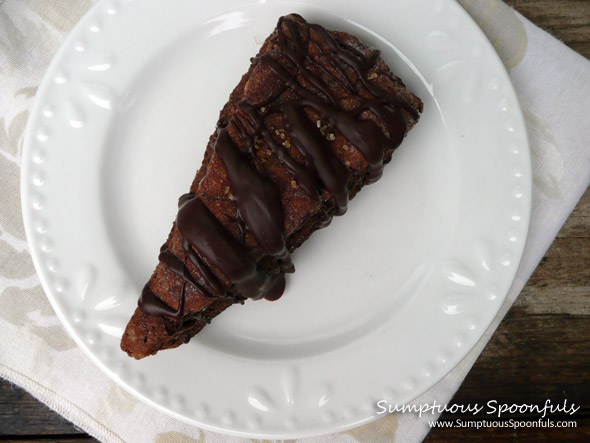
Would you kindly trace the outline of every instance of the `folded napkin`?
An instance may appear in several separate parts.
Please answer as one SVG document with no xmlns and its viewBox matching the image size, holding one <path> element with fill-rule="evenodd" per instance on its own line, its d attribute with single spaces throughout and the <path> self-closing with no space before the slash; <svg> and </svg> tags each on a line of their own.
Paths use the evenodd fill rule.
<svg viewBox="0 0 590 443">
<path fill-rule="evenodd" d="M 46 2 L 31 0 L 0 0 L 0 171 L 0 338 L 0 375 L 23 388 L 86 432 L 105 442 L 197 442 L 227 442 L 250 441 L 202 430 L 171 418 L 138 401 L 121 389 L 97 368 L 66 334 L 44 294 L 32 264 L 23 230 L 19 194 L 19 174 L 23 132 L 36 91 L 48 64 L 68 32 L 93 2 L 89 0 L 65 0 Z M 513 285 L 495 320 L 477 345 L 453 371 L 417 400 L 416 404 L 449 402 L 590 182 L 590 127 L 587 115 L 590 108 L 590 63 L 498 0 L 459 1 L 479 24 L 495 47 L 509 72 L 524 111 L 531 145 L 534 177 L 532 218 L 524 256 Z M 421 441 L 429 430 L 428 421 L 437 417 L 407 413 L 389 415 L 370 424 L 342 433 L 308 439 L 307 442 L 361 442 Z"/>
</svg>

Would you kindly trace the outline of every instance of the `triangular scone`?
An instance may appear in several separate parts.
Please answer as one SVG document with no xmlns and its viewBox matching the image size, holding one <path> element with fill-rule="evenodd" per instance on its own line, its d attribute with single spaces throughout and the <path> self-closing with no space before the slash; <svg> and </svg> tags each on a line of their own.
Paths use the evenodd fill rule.
<svg viewBox="0 0 590 443">
<path fill-rule="evenodd" d="M 298 14 L 280 17 L 277 27 L 267 39 L 221 113 L 215 132 L 210 138 L 203 162 L 188 193 L 180 198 L 177 218 L 159 257 L 159 263 L 141 295 L 139 304 L 122 337 L 121 349 L 138 359 L 187 342 L 224 309 L 247 298 L 276 300 L 284 290 L 284 273 L 295 271 L 288 255 L 316 230 L 328 225 L 332 216 L 345 213 L 348 202 L 363 186 L 380 178 L 384 165 L 418 119 L 423 105 L 387 67 L 377 52 L 350 34 L 326 30 L 319 25 L 309 24 Z"/>
</svg>

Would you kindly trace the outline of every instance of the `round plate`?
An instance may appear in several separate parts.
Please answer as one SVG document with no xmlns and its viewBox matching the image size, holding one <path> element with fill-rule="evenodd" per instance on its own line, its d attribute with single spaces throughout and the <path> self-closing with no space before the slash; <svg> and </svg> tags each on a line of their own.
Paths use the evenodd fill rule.
<svg viewBox="0 0 590 443">
<path fill-rule="evenodd" d="M 243 436 L 293 438 L 345 430 L 378 418 L 376 402 L 404 403 L 418 396 L 447 374 L 480 338 L 498 310 L 513 279 L 522 253 L 529 221 L 531 186 L 529 151 L 523 119 L 511 83 L 495 51 L 468 15 L 454 1 L 364 1 L 361 9 L 356 2 L 326 1 L 219 1 L 207 3 L 185 0 L 135 2 L 104 0 L 77 24 L 50 66 L 36 97 L 23 154 L 22 193 L 24 219 L 33 259 L 49 300 L 72 337 L 111 378 L 142 400 L 175 417 L 204 428 Z M 280 15 L 295 12 L 327 28 L 348 31 L 381 50 L 384 60 L 424 102 L 424 115 L 395 154 L 382 179 L 355 197 L 347 214 L 316 234 L 293 255 L 297 271 L 289 278 L 284 296 L 277 302 L 258 301 L 231 307 L 186 345 L 140 361 L 132 360 L 119 349 L 119 341 L 142 287 L 156 264 L 159 245 L 165 240 L 176 212 L 176 200 L 190 185 L 219 112 Z"/>
</svg>

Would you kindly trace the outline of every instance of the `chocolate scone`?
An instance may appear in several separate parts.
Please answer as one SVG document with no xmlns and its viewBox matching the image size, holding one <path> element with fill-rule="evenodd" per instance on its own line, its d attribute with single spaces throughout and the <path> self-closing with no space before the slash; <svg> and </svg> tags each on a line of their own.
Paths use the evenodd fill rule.
<svg viewBox="0 0 590 443">
<path fill-rule="evenodd" d="M 423 107 L 421 100 L 406 89 L 402 81 L 392 73 L 380 57 L 378 51 L 367 46 L 350 34 L 327 30 L 316 24 L 309 24 L 297 13 L 280 18 L 276 28 L 265 42 L 223 109 L 189 193 L 180 197 L 178 213 L 167 241 L 161 248 L 158 265 L 143 290 L 136 309 L 122 337 L 121 349 L 138 359 L 187 342 L 218 314 L 234 303 L 243 303 L 246 298 L 276 300 L 285 290 L 285 273 L 295 272 L 289 255 L 315 231 L 329 224 L 333 215 L 344 215 L 349 200 L 365 185 L 380 178 L 384 165 L 418 119 Z"/>
</svg>

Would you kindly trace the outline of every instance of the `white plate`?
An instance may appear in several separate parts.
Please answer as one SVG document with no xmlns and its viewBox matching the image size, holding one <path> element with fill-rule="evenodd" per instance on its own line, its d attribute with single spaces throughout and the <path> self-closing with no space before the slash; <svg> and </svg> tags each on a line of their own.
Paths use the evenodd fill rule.
<svg viewBox="0 0 590 443">
<path fill-rule="evenodd" d="M 471 19 L 454 1 L 363 1 L 361 8 L 356 2 L 298 0 L 294 1 L 230 1 L 202 2 L 183 0 L 104 1 L 91 10 L 75 27 L 47 71 L 32 113 L 23 155 L 22 190 L 24 221 L 35 265 L 53 307 L 74 339 L 109 376 L 142 400 L 179 419 L 216 431 L 247 436 L 294 438 L 344 430 L 376 419 L 378 399 L 400 404 L 418 396 L 449 372 L 478 340 L 495 315 L 515 275 L 527 233 L 530 208 L 531 178 L 526 131 L 512 85 L 494 50 Z M 167 235 L 176 211 L 176 198 L 188 189 L 222 106 L 279 16 L 296 11 L 312 22 L 353 33 L 381 50 L 385 60 L 424 101 L 424 114 L 387 167 L 383 179 L 363 191 L 351 204 L 347 214 L 313 236 L 293 257 L 298 272 L 288 278 L 286 293 L 279 302 L 251 302 L 230 308 L 187 345 L 136 362 L 119 350 L 119 340 L 142 286 L 155 266 L 158 248 Z"/>
</svg>

